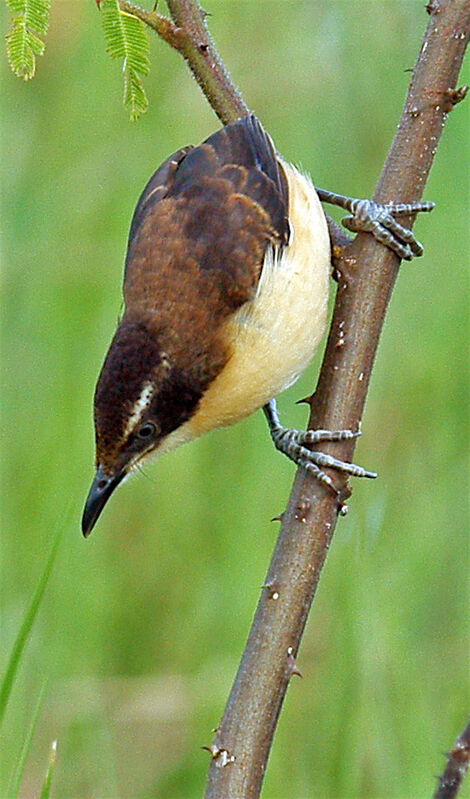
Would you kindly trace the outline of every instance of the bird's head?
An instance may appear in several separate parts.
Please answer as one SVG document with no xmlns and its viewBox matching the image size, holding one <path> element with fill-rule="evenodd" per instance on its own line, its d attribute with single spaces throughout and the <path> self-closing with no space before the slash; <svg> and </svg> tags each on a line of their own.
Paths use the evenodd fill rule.
<svg viewBox="0 0 470 799">
<path fill-rule="evenodd" d="M 94 411 L 96 442 L 96 473 L 86 503 L 82 519 L 82 530 L 85 537 L 90 533 L 104 506 L 114 490 L 131 471 L 159 449 L 169 434 L 189 418 L 197 405 L 202 392 L 197 380 L 188 380 L 185 371 L 167 351 L 161 335 L 154 325 L 147 324 L 145 318 L 130 318 L 125 315 L 118 327 L 110 346 L 99 377 L 94 398 Z"/>
</svg>

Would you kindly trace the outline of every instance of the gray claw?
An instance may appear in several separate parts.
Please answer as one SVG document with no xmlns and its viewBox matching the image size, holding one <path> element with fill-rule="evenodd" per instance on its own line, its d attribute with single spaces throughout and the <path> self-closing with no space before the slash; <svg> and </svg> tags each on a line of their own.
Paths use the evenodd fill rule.
<svg viewBox="0 0 470 799">
<path fill-rule="evenodd" d="M 398 222 L 396 217 L 414 215 L 420 212 L 431 212 L 435 204 L 431 202 L 419 203 L 392 203 L 382 204 L 369 200 L 350 198 L 323 190 L 317 189 L 320 199 L 324 202 L 328 202 L 339 206 L 350 212 L 351 216 L 346 217 L 342 220 L 345 227 L 353 232 L 370 232 L 376 240 L 393 251 L 402 259 L 410 260 L 415 256 L 422 256 L 423 248 L 410 229 L 405 227 Z"/>
<path fill-rule="evenodd" d="M 361 431 L 341 430 L 336 431 L 322 430 L 313 430 L 301 431 L 290 428 L 286 428 L 281 425 L 277 411 L 275 400 L 271 400 L 263 409 L 267 419 L 273 441 L 276 448 L 300 466 L 315 475 L 317 479 L 330 487 L 334 493 L 338 495 L 338 490 L 329 476 L 324 472 L 323 468 L 332 468 L 359 477 L 376 478 L 377 474 L 354 464 L 345 462 L 325 453 L 309 449 L 304 446 L 322 441 L 336 441 L 347 440 L 361 435 Z"/>
</svg>

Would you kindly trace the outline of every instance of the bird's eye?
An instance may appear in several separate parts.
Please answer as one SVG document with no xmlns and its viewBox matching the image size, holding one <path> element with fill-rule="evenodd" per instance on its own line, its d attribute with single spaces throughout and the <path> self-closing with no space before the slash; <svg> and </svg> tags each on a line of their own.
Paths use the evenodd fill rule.
<svg viewBox="0 0 470 799">
<path fill-rule="evenodd" d="M 143 439 L 148 439 L 154 435 L 156 431 L 156 427 L 155 423 L 151 421 L 146 421 L 148 422 L 143 423 L 139 429 L 138 428 L 137 434 L 138 438 Z"/>
</svg>

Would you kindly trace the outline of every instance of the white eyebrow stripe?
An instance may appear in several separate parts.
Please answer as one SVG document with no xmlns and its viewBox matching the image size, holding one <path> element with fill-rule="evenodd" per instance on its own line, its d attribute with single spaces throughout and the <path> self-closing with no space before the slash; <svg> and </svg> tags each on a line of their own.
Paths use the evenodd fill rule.
<svg viewBox="0 0 470 799">
<path fill-rule="evenodd" d="M 144 411 L 148 406 L 155 391 L 155 386 L 150 382 L 146 382 L 143 387 L 140 395 L 134 404 L 133 408 L 128 420 L 124 435 L 126 439 L 128 436 L 140 420 Z"/>
</svg>

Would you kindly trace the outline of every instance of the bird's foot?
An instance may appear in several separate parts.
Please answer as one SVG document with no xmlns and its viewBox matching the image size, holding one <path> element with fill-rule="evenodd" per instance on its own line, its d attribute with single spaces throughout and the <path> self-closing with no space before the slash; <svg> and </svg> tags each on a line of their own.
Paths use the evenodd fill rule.
<svg viewBox="0 0 470 799">
<path fill-rule="evenodd" d="M 350 212 L 351 216 L 345 217 L 342 221 L 343 225 L 352 232 L 370 232 L 374 238 L 396 253 L 401 259 L 410 260 L 415 256 L 423 255 L 423 247 L 410 230 L 399 223 L 395 217 L 412 216 L 420 212 L 431 212 L 435 204 L 431 202 L 404 204 L 406 203 L 394 203 L 380 204 L 371 200 L 350 198 L 335 193 L 320 189 L 316 190 L 321 201 L 337 205 Z"/>
<path fill-rule="evenodd" d="M 309 449 L 307 445 L 314 444 L 321 441 L 338 441 L 351 439 L 360 435 L 361 431 L 341 430 L 337 431 L 323 430 L 313 430 L 301 431 L 291 428 L 283 427 L 280 423 L 275 400 L 271 400 L 263 409 L 267 419 L 273 441 L 277 449 L 283 453 L 297 464 L 310 472 L 321 482 L 327 485 L 336 495 L 340 494 L 333 481 L 323 470 L 326 466 L 357 477 L 377 478 L 377 474 L 352 463 L 348 463 L 321 452 Z"/>
</svg>

